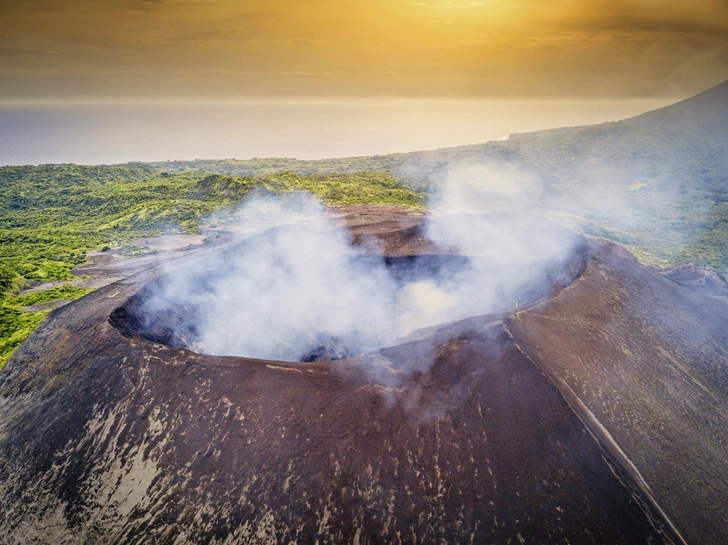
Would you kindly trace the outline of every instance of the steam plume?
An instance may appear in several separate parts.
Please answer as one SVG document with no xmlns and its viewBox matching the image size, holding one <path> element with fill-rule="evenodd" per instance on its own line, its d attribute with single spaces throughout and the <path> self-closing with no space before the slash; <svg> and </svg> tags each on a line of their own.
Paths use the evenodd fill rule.
<svg viewBox="0 0 728 545">
<path fill-rule="evenodd" d="M 282 197 L 258 196 L 247 201 L 240 213 L 242 219 L 267 217 L 273 228 L 249 239 L 232 251 L 206 258 L 183 270 L 170 270 L 163 288 L 145 303 L 148 317 L 182 309 L 194 316 L 194 326 L 185 334 L 188 347 L 203 353 L 292 361 L 341 358 L 383 347 L 415 330 L 472 316 L 512 310 L 543 295 L 548 288 L 555 263 L 572 249 L 573 238 L 537 216 L 506 211 L 526 198 L 536 198 L 539 180 L 517 171 L 489 165 L 454 171 L 430 198 L 435 216 L 424 231 L 444 255 L 429 258 L 428 267 L 414 259 L 404 271 L 351 245 L 345 228 L 325 215 L 321 204 L 305 193 Z M 481 214 L 496 209 L 499 213 Z"/>
</svg>

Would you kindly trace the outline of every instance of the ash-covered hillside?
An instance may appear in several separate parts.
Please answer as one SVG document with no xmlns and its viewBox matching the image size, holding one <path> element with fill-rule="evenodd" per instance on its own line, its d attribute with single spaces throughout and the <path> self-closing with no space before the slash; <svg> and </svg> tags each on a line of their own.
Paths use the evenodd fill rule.
<svg viewBox="0 0 728 545">
<path fill-rule="evenodd" d="M 189 267 L 210 264 L 212 276 L 221 271 L 214 263 L 253 251 L 258 239 L 269 244 L 276 231 L 213 247 L 97 291 L 57 311 L 21 346 L 0 375 L 0 494 L 4 507 L 0 519 L 5 543 L 379 543 L 383 542 L 560 543 L 723 543 L 728 538 L 725 430 L 728 425 L 727 298 L 679 285 L 641 265 L 619 246 L 574 235 L 537 286 L 522 285 L 520 300 L 498 314 L 478 315 L 421 330 L 384 347 L 352 358 L 304 363 L 201 354 L 190 350 L 167 332 L 194 334 L 194 323 L 179 323 L 192 310 L 182 297 L 176 307 L 149 316 L 141 303 Z M 413 216 L 407 226 L 372 212 L 351 214 L 346 223 L 372 258 L 377 247 L 387 255 L 451 255 L 427 242 L 428 221 Z M 238 327 L 231 320 L 217 327 Z"/>
</svg>

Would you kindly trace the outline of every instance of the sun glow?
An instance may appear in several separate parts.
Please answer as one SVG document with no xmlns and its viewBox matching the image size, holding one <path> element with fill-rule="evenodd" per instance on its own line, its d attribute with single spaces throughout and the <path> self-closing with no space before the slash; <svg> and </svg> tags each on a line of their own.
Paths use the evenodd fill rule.
<svg viewBox="0 0 728 545">
<path fill-rule="evenodd" d="M 136 0 L 100 3 L 92 0 L 44 0 L 40 9 L 33 3 L 6 2 L 0 26 L 4 41 L 0 64 L 4 96 L 25 97 L 28 91 L 58 96 L 117 95 L 201 96 L 307 95 L 644 96 L 689 94 L 728 78 L 728 5 L 716 0 L 660 2 L 649 0 L 578 3 L 568 0 L 545 3 L 534 0 L 432 1 L 390 0 L 250 0 L 243 3 L 224 0 L 215 3 Z"/>
</svg>

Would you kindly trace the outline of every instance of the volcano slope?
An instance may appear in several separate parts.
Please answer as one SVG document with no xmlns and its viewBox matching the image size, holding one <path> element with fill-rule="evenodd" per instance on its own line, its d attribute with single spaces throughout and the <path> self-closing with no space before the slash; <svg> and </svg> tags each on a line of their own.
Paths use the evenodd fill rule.
<svg viewBox="0 0 728 545">
<path fill-rule="evenodd" d="M 477 316 L 415 334 L 395 345 L 356 358 L 316 363 L 290 363 L 204 355 L 152 341 L 134 319 L 134 300 L 163 273 L 155 269 L 106 287 L 57 311 L 22 345 L 0 374 L 0 526 L 2 543 L 466 543 L 725 543 L 728 538 L 725 431 L 728 427 L 726 298 L 694 292 L 640 266 L 615 245 L 581 239 L 543 301 L 499 316 Z M 369 233 L 359 222 L 357 236 L 383 236 L 388 253 L 408 255 L 410 248 L 429 248 L 416 223 L 403 229 L 373 223 Z"/>
</svg>

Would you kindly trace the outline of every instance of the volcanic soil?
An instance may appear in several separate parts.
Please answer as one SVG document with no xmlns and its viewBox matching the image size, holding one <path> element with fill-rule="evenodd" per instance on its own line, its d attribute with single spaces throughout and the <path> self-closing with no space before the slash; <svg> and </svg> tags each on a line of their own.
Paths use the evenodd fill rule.
<svg viewBox="0 0 728 545">
<path fill-rule="evenodd" d="M 134 320 L 134 298 L 165 274 L 154 267 L 101 289 L 58 310 L 19 348 L 0 375 L 0 525 L 3 543 L 468 543 L 728 543 L 728 444 L 728 298 L 684 285 L 639 264 L 619 247 L 596 239 L 581 239 L 549 291 L 527 307 L 500 315 L 477 316 L 424 331 L 397 344 L 354 358 L 326 362 L 298 363 L 203 355 L 148 339 Z M 436 253 L 421 227 L 428 217 L 400 211 L 375 208 L 336 211 L 358 244 L 389 257 Z M 195 255 L 224 251 L 232 242 L 201 248 Z M 184 266 L 184 255 L 173 266 Z"/>
</svg>

